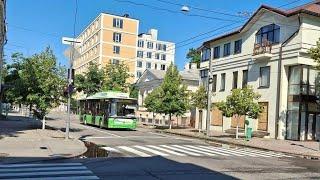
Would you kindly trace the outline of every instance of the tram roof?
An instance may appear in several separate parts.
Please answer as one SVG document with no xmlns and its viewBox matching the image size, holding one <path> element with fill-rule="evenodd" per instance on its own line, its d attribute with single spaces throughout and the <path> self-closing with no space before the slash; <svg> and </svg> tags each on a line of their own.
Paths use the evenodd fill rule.
<svg viewBox="0 0 320 180">
<path fill-rule="evenodd" d="M 89 96 L 88 97 L 79 99 L 79 100 L 92 99 L 107 99 L 111 98 L 128 99 L 133 99 L 135 98 L 130 98 L 128 93 L 119 92 L 115 91 L 106 91 L 104 92 L 99 92 L 93 95 Z"/>
</svg>

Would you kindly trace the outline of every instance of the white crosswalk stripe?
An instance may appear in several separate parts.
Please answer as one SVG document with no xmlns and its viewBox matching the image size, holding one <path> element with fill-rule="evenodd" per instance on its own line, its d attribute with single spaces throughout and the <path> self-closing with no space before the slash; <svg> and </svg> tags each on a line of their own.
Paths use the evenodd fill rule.
<svg viewBox="0 0 320 180">
<path fill-rule="evenodd" d="M 142 157 L 163 156 L 198 156 L 196 157 L 205 156 L 209 156 L 214 157 L 218 156 L 235 157 L 262 157 L 266 158 L 273 157 L 293 157 L 281 153 L 277 153 L 270 151 L 257 150 L 249 148 L 235 148 L 219 147 L 203 145 L 193 145 L 188 144 L 184 145 L 178 144 L 171 145 L 141 145 L 127 146 L 107 147 L 103 147 L 103 148 L 112 152 L 117 152 L 121 154 L 129 154 Z"/>
<path fill-rule="evenodd" d="M 62 179 L 100 179 L 96 176 L 88 169 L 80 163 L 49 163 L 29 164 L 23 163 L 25 164 L 0 164 L 0 179 L 47 179 L 57 180 Z"/>
</svg>

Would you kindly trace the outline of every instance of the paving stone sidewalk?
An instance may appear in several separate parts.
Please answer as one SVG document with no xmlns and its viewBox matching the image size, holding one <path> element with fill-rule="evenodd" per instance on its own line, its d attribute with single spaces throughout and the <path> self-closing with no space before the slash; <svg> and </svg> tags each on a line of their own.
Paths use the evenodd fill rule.
<svg viewBox="0 0 320 180">
<path fill-rule="evenodd" d="M 0 118 L 0 163 L 8 163 L 30 161 L 44 160 L 48 159 L 67 158 L 74 157 L 83 154 L 87 150 L 83 142 L 77 139 L 73 139 L 65 140 L 63 132 L 49 129 L 43 130 L 41 128 L 41 122 L 30 118 L 24 117 L 17 113 L 10 113 L 8 119 Z"/>
<path fill-rule="evenodd" d="M 230 134 L 213 131 L 210 132 L 210 137 L 206 137 L 203 133 L 199 133 L 196 129 L 165 129 L 159 130 L 155 129 L 156 132 L 173 134 L 209 140 L 213 142 L 223 143 L 228 144 L 255 148 L 280 152 L 307 157 L 308 158 L 320 158 L 319 142 L 311 141 L 298 141 L 280 140 L 264 138 L 253 138 L 249 141 L 247 141 L 243 138 L 237 139 L 234 138 L 234 135 L 230 135 Z"/>
</svg>

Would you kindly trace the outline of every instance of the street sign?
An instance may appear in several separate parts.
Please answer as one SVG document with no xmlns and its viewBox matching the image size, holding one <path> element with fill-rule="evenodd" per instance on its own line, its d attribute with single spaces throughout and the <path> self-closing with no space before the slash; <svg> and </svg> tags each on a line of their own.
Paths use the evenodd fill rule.
<svg viewBox="0 0 320 180">
<path fill-rule="evenodd" d="M 64 37 L 62 37 L 62 44 L 70 45 L 77 44 L 81 43 L 82 42 L 74 38 Z"/>
</svg>

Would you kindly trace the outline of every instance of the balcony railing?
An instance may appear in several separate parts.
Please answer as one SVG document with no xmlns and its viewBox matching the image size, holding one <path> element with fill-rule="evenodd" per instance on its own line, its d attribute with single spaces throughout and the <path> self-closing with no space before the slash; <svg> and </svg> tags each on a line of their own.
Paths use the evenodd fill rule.
<svg viewBox="0 0 320 180">
<path fill-rule="evenodd" d="M 272 43 L 268 41 L 266 41 L 260 44 L 255 44 L 254 46 L 253 53 L 254 57 L 256 55 L 264 54 L 266 53 L 271 54 L 272 47 Z"/>
</svg>

